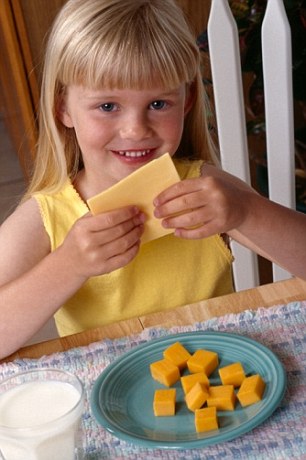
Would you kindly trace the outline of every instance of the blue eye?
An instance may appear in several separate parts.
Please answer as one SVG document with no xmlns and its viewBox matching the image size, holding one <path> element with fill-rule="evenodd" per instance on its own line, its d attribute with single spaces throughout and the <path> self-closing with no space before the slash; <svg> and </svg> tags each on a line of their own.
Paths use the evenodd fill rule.
<svg viewBox="0 0 306 460">
<path fill-rule="evenodd" d="M 111 103 L 105 103 L 99 106 L 100 110 L 107 112 L 110 112 L 114 110 L 115 106 L 115 104 Z"/>
<path fill-rule="evenodd" d="M 164 108 L 166 104 L 166 102 L 162 100 L 155 100 L 157 101 L 153 101 L 150 105 L 154 110 L 159 110 Z"/>
</svg>

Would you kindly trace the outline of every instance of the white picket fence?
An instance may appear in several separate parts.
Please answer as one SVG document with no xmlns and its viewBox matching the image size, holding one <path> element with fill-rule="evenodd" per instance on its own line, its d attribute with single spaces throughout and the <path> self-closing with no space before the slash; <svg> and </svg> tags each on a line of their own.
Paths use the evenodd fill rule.
<svg viewBox="0 0 306 460">
<path fill-rule="evenodd" d="M 262 27 L 262 43 L 267 151 L 269 198 L 288 207 L 295 207 L 294 141 L 292 79 L 291 36 L 290 28 L 282 0 L 268 0 Z M 208 36 L 213 86 L 222 168 L 250 183 L 250 173 L 241 69 L 238 33 L 238 29 L 227 0 L 212 0 L 208 26 Z M 253 287 L 259 284 L 257 255 L 235 242 L 232 247 L 235 259 L 233 268 L 236 289 L 241 290 Z M 290 274 L 273 264 L 273 281 L 289 278 Z"/>
</svg>

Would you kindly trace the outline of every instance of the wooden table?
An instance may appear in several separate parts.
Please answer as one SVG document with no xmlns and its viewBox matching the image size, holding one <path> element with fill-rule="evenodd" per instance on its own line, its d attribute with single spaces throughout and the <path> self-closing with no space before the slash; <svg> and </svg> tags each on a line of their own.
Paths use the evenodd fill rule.
<svg viewBox="0 0 306 460">
<path fill-rule="evenodd" d="M 306 282 L 296 278 L 293 279 L 265 285 L 252 289 L 199 302 L 174 309 L 135 318 L 85 331 L 80 333 L 56 339 L 25 347 L 1 361 L 0 362 L 6 362 L 11 361 L 17 358 L 36 358 L 53 353 L 67 350 L 75 347 L 87 345 L 105 338 L 112 339 L 139 333 L 146 328 L 155 326 L 170 327 L 176 325 L 187 325 L 199 321 L 204 321 L 213 317 L 222 316 L 227 313 L 237 313 L 249 309 L 254 309 L 301 300 L 306 300 Z"/>
</svg>

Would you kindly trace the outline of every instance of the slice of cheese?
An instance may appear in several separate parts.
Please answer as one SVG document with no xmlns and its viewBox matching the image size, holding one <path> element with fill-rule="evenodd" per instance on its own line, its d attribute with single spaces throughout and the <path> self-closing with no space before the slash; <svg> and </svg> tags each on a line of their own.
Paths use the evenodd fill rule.
<svg viewBox="0 0 306 460">
<path fill-rule="evenodd" d="M 173 232 L 173 229 L 167 229 L 162 227 L 160 219 L 155 218 L 153 200 L 160 193 L 167 188 L 181 180 L 173 163 L 168 153 L 161 157 L 148 163 L 134 172 L 110 188 L 91 198 L 87 202 L 89 208 L 94 215 L 129 205 L 135 205 L 146 214 L 147 218 L 145 225 L 144 232 L 141 239 L 142 243 L 159 238 Z"/>
</svg>

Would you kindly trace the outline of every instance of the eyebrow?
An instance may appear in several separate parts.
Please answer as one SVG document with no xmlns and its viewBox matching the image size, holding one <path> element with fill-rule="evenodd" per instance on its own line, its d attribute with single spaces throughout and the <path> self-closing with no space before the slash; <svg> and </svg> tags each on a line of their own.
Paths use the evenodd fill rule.
<svg viewBox="0 0 306 460">
<path fill-rule="evenodd" d="M 120 97 L 120 94 L 116 93 L 116 89 L 112 94 L 104 93 L 102 93 L 102 89 L 100 93 L 98 89 L 95 94 L 85 94 L 84 97 L 91 100 L 99 99 L 103 98 L 104 99 L 108 99 L 110 100 L 115 97 Z M 178 89 L 175 89 L 159 93 L 157 96 L 153 95 L 152 94 L 152 98 L 163 98 L 175 95 L 179 95 L 180 91 L 179 87 Z"/>
</svg>

